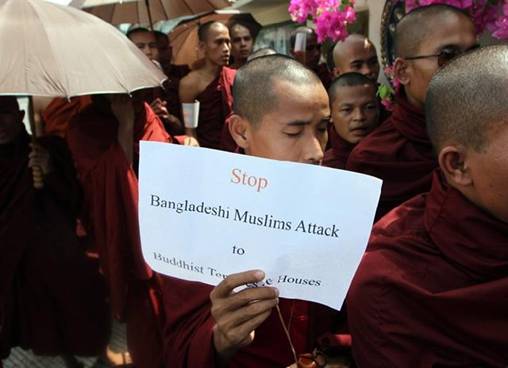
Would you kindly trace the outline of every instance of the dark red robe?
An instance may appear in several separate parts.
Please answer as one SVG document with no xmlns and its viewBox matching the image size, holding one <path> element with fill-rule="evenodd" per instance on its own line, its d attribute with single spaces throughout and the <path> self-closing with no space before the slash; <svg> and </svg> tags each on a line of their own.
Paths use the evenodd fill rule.
<svg viewBox="0 0 508 368">
<path fill-rule="evenodd" d="M 221 143 L 223 130 L 227 116 L 231 113 L 233 101 L 232 90 L 236 70 L 224 66 L 216 79 L 210 83 L 204 91 L 195 98 L 200 101 L 199 124 L 196 130 L 199 143 L 202 147 L 218 149 L 222 147 Z"/>
<path fill-rule="evenodd" d="M 313 70 L 319 78 L 321 81 L 324 87 L 328 90 L 331 84 L 332 80 L 332 75 L 330 71 L 325 63 L 321 63 L 314 69 Z"/>
<path fill-rule="evenodd" d="M 44 124 L 44 134 L 49 135 L 55 135 L 64 138 L 66 137 L 67 132 L 70 121 L 73 117 L 91 103 L 91 99 L 90 96 L 81 96 L 72 98 L 69 100 L 65 98 L 54 98 L 43 112 L 42 117 Z"/>
<path fill-rule="evenodd" d="M 326 150 L 324 156 L 322 164 L 324 166 L 339 169 L 345 169 L 346 163 L 349 156 L 355 145 L 348 142 L 338 135 L 336 131 L 333 127 L 329 131 L 329 136 L 330 148 Z"/>
<path fill-rule="evenodd" d="M 506 367 L 508 362 L 508 224 L 494 218 L 467 200 L 461 193 L 446 184 L 436 172 L 430 194 L 417 196 L 391 212 L 375 225 L 367 251 L 354 278 L 347 300 L 350 326 L 353 340 L 353 351 L 359 367 L 427 368 L 436 367 Z"/>
<path fill-rule="evenodd" d="M 80 195 L 72 160 L 63 140 L 57 137 L 43 137 L 37 141 L 48 150 L 55 170 L 46 176 L 44 188 L 38 191 L 33 188 L 32 170 L 28 168 L 28 159 L 30 138 L 24 129 L 13 142 L 0 146 L 0 359 L 7 357 L 11 347 L 18 346 L 33 350 L 36 354 L 47 355 L 71 354 L 80 355 L 99 355 L 104 351 L 109 339 L 110 320 L 106 298 L 104 279 L 100 276 L 97 263 L 86 257 L 85 251 L 81 247 L 75 234 L 76 218 Z"/>
<path fill-rule="evenodd" d="M 111 112 L 100 109 L 94 103 L 73 118 L 68 134 L 68 141 L 75 160 L 80 180 L 83 186 L 85 195 L 85 209 L 84 222 L 98 249 L 101 265 L 109 285 L 113 315 L 126 320 L 128 347 L 138 368 L 159 367 L 161 358 L 159 328 L 159 301 L 157 297 L 158 281 L 144 261 L 141 249 L 138 218 L 138 183 L 134 168 L 137 166 L 140 140 L 170 142 L 171 138 L 166 132 L 161 122 L 148 105 L 144 104 L 141 110 L 137 111 L 134 132 L 134 167 L 130 165 L 117 139 L 118 122 Z"/>
<path fill-rule="evenodd" d="M 432 173 L 437 166 L 430 140 L 427 134 L 425 123 L 425 117 L 422 111 L 411 106 L 404 96 L 399 96 L 392 115 L 355 147 L 350 155 L 346 165 L 347 170 L 358 172 L 374 176 L 383 180 L 380 202 L 376 215 L 376 221 L 389 211 L 414 196 L 428 191 L 431 185 Z"/>
<path fill-rule="evenodd" d="M 166 320 L 164 332 L 164 345 L 165 367 L 172 368 L 216 367 L 216 355 L 212 340 L 212 329 L 215 323 L 210 312 L 211 305 L 209 295 L 213 287 L 208 285 L 165 277 L 162 281 L 163 302 Z M 290 326 L 290 332 L 297 354 L 311 352 L 316 347 L 317 339 L 322 335 L 333 330 L 338 317 L 338 312 L 318 304 L 296 300 L 281 299 L 279 304 L 285 323 Z M 268 319 L 257 329 L 254 343 L 236 353 L 228 367 L 233 368 L 278 367 L 285 367 L 293 363 L 290 347 L 278 317 L 277 313 L 274 309 Z"/>
</svg>

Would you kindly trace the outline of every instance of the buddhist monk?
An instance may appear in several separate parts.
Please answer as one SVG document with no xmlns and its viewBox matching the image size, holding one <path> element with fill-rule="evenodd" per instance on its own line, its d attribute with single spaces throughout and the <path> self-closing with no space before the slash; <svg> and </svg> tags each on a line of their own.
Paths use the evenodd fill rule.
<svg viewBox="0 0 508 368">
<path fill-rule="evenodd" d="M 229 29 L 231 40 L 231 60 L 232 58 L 231 67 L 237 69 L 246 63 L 249 56 L 252 53 L 255 40 L 253 35 L 250 29 L 246 26 L 238 22 L 235 22 L 229 25 Z"/>
<path fill-rule="evenodd" d="M 335 77 L 348 72 L 357 72 L 366 76 L 376 82 L 379 76 L 380 68 L 376 48 L 370 40 L 364 36 L 359 34 L 351 34 L 343 41 L 337 42 L 333 49 L 333 73 Z"/>
<path fill-rule="evenodd" d="M 352 333 L 354 354 L 359 367 L 506 367 L 508 362 L 508 300 L 506 292 L 508 284 L 508 156 L 506 149 L 508 142 L 508 46 L 495 46 L 476 51 L 458 58 L 436 74 L 429 86 L 425 109 L 429 134 L 436 153 L 440 169 L 434 172 L 430 193 L 413 198 L 391 212 L 376 224 L 366 253 L 356 274 L 348 296 L 349 323 Z"/>
<path fill-rule="evenodd" d="M 379 125 L 379 105 L 376 94 L 377 90 L 376 83 L 372 80 L 361 74 L 352 72 L 343 74 L 334 80 L 328 91 L 330 103 L 333 128 L 332 134 L 335 135 L 330 148 L 326 151 L 324 156 L 323 165 L 326 166 L 340 169 L 344 169 L 349 155 L 354 147 L 369 134 Z"/>
<path fill-rule="evenodd" d="M 396 49 L 395 74 L 402 84 L 401 90 L 396 99 L 396 105 L 390 118 L 384 121 L 377 129 L 354 148 L 346 165 L 346 169 L 371 175 L 384 179 L 380 202 L 376 216 L 376 220 L 406 200 L 418 194 L 429 190 L 432 180 L 432 171 L 437 165 L 429 138 L 425 128 L 425 118 L 423 110 L 426 91 L 432 75 L 442 66 L 456 56 L 476 46 L 477 42 L 474 24 L 466 14 L 455 8 L 444 5 L 432 5 L 416 9 L 404 17 L 397 26 L 395 37 Z"/>
<path fill-rule="evenodd" d="M 184 134 L 184 131 L 180 99 L 178 91 L 180 80 L 190 72 L 189 65 L 177 65 L 172 63 L 172 48 L 168 37 L 165 33 L 154 31 L 156 37 L 159 53 L 159 62 L 163 71 L 169 79 L 164 84 L 163 89 L 158 89 L 159 95 L 155 96 L 163 102 L 166 109 L 166 116 L 159 116 L 170 134 L 174 136 Z"/>
<path fill-rule="evenodd" d="M 264 279 L 263 271 L 251 270 L 229 276 L 216 287 L 165 277 L 162 289 L 166 319 L 165 338 L 165 366 L 169 368 L 198 367 L 286 367 L 294 362 L 289 344 L 277 315 L 273 308 L 278 302 L 284 319 L 289 326 L 290 334 L 297 353 L 311 352 L 316 345 L 317 338 L 331 330 L 337 313 L 329 308 L 313 303 L 296 300 L 279 299 L 277 290 L 269 286 L 234 292 L 237 287 Z M 260 157 L 318 165 L 322 160 L 330 114 L 327 94 L 318 77 L 311 71 L 293 59 L 286 56 L 272 55 L 254 59 L 238 70 L 234 86 L 234 113 L 231 119 L 230 131 L 237 144 L 246 154 Z"/>
<path fill-rule="evenodd" d="M 326 89 L 329 88 L 331 81 L 331 75 L 326 63 L 321 63 L 321 46 L 318 42 L 316 32 L 311 28 L 302 26 L 297 28 L 293 33 L 290 38 L 291 52 L 294 57 L 316 73 L 319 77 Z M 298 33 L 302 33 L 306 35 L 306 48 L 304 52 L 295 52 L 296 36 Z"/>
<path fill-rule="evenodd" d="M 194 70 L 181 80 L 179 88 L 180 99 L 182 103 L 192 103 L 197 99 L 200 103 L 199 121 L 197 129 L 186 129 L 188 135 L 195 136 L 202 147 L 220 149 L 222 132 L 226 117 L 230 114 L 232 106 L 232 94 L 231 90 L 235 74 L 235 70 L 228 68 L 231 46 L 231 42 L 228 29 L 223 23 L 211 21 L 200 26 L 198 30 L 199 48 L 204 56 L 204 65 Z"/>
<path fill-rule="evenodd" d="M 145 28 L 140 27 L 129 30 L 126 35 L 150 60 L 154 60 L 159 62 L 159 50 L 157 40 L 155 34 L 151 31 Z"/>
<path fill-rule="evenodd" d="M 137 210 L 138 198 L 138 184 L 136 174 L 139 155 L 139 141 L 144 140 L 164 142 L 170 142 L 171 138 L 164 129 L 161 122 L 148 105 L 137 99 L 132 100 L 122 95 L 98 95 L 92 97 L 93 103 L 73 118 L 68 134 L 68 141 L 84 191 L 85 199 L 84 223 L 97 248 L 102 268 L 108 282 L 113 316 L 127 322 L 127 344 L 136 367 L 147 368 L 161 367 L 161 338 L 159 334 L 159 301 L 157 297 L 157 281 L 151 270 L 145 264 L 141 251 Z"/>
<path fill-rule="evenodd" d="M 75 235 L 76 219 L 81 200 L 81 195 L 70 155 L 63 140 L 55 136 L 45 136 L 33 142 L 23 126 L 24 111 L 20 111 L 15 97 L 1 96 L 0 101 L 0 249 L 1 255 L 0 260 L 0 360 L 7 357 L 12 347 L 19 346 L 40 355 L 62 355 L 68 367 L 80 367 L 73 355 L 96 356 L 104 352 L 109 336 L 109 316 L 104 284 L 96 263 L 87 258 Z M 33 167 L 37 167 L 38 171 L 31 172 Z"/>
</svg>

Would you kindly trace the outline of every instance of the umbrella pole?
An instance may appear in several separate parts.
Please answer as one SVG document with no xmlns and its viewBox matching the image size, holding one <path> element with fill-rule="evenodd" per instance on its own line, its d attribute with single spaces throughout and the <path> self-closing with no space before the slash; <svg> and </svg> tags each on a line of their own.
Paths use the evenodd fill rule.
<svg viewBox="0 0 508 368">
<path fill-rule="evenodd" d="M 149 21 L 149 28 L 153 33 L 153 21 L 150 7 L 149 2 L 149 0 L 145 0 L 145 2 L 147 10 Z"/>
<path fill-rule="evenodd" d="M 35 119 L 34 106 L 33 97 L 29 95 L 28 108 L 28 118 L 31 130 L 31 140 L 33 145 L 37 144 L 38 128 Z M 32 167 L 33 180 L 33 184 L 35 189 L 42 189 L 44 186 L 42 179 L 43 177 L 43 173 L 41 167 L 37 166 Z"/>
</svg>

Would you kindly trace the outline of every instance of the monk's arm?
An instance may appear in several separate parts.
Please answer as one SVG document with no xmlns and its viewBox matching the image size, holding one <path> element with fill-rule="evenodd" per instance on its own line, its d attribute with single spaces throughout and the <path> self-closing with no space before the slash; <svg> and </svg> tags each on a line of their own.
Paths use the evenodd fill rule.
<svg viewBox="0 0 508 368">
<path fill-rule="evenodd" d="M 179 88 L 179 96 L 181 103 L 194 103 L 195 99 L 199 94 L 198 85 L 196 79 L 192 73 L 185 77 L 180 81 Z M 186 135 L 190 136 L 197 139 L 196 129 L 192 128 L 185 128 Z"/>
</svg>

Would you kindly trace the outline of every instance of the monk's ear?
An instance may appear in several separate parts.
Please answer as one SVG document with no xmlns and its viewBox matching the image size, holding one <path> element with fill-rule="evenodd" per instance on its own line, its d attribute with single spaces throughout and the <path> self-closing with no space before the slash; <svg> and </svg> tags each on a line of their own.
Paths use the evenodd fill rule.
<svg viewBox="0 0 508 368">
<path fill-rule="evenodd" d="M 332 71 L 333 77 L 334 78 L 338 78 L 341 74 L 341 72 L 339 68 L 338 67 L 334 67 Z"/>
<path fill-rule="evenodd" d="M 229 130 L 232 137 L 238 146 L 244 150 L 248 148 L 249 144 L 250 131 L 251 127 L 249 122 L 244 118 L 236 114 L 229 117 Z"/>
<path fill-rule="evenodd" d="M 438 159 L 441 170 L 445 175 L 449 183 L 454 187 L 458 189 L 468 187 L 472 185 L 472 178 L 467 159 L 467 151 L 463 146 L 447 145 L 440 150 Z"/>
<path fill-rule="evenodd" d="M 401 58 L 397 58 L 394 63 L 394 77 L 398 79 L 401 83 L 403 85 L 407 85 L 410 81 L 409 70 L 408 70 L 410 67 L 407 61 Z"/>
</svg>

